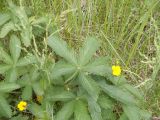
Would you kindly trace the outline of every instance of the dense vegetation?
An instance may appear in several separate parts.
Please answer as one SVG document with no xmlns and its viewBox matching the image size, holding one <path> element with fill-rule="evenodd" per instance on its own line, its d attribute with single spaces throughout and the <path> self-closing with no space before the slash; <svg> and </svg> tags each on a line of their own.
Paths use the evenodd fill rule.
<svg viewBox="0 0 160 120">
<path fill-rule="evenodd" d="M 0 96 L 0 119 L 5 120 L 58 120 L 150 120 L 152 117 L 160 115 L 160 72 L 160 33 L 159 29 L 160 23 L 160 4 L 159 0 L 77 0 L 2 0 L 0 6 Z"/>
</svg>

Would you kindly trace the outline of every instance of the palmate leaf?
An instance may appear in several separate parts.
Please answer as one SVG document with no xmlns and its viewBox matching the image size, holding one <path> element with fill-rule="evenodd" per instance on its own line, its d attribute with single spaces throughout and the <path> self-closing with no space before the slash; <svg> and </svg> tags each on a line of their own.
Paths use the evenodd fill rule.
<svg viewBox="0 0 160 120">
<path fill-rule="evenodd" d="M 97 101 L 99 94 L 100 90 L 98 84 L 90 77 L 86 75 L 84 74 L 86 73 L 80 73 L 78 77 L 79 77 L 79 82 L 82 86 L 94 100 Z"/>
<path fill-rule="evenodd" d="M 83 70 L 92 74 L 103 76 L 106 76 L 106 74 L 110 74 L 111 72 L 111 67 L 109 67 L 107 63 L 108 61 L 107 62 L 108 58 L 106 57 L 100 57 L 96 59 L 92 62 L 91 62 L 88 64 L 82 69 L 85 69 Z"/>
<path fill-rule="evenodd" d="M 7 22 L 8 20 L 9 22 L 10 16 L 11 15 L 4 13 L 0 13 L 0 19 L 1 23 L 0 21 L 0 26 Z"/>
<path fill-rule="evenodd" d="M 92 120 L 103 120 L 101 113 L 101 109 L 99 105 L 95 100 L 90 97 L 88 97 L 87 101 L 88 99 L 88 108 L 92 118 Z"/>
<path fill-rule="evenodd" d="M 115 99 L 116 99 L 116 100 L 128 105 L 134 105 L 138 104 L 138 100 L 137 102 L 133 95 L 128 92 L 121 89 L 112 85 L 109 85 L 103 82 L 104 83 L 99 83 L 99 84 L 103 91 L 111 97 Z"/>
<path fill-rule="evenodd" d="M 55 120 L 70 120 L 70 118 L 74 112 L 74 108 L 76 104 L 75 105 L 75 101 L 71 101 L 67 103 L 62 107 L 62 108 L 57 114 Z"/>
<path fill-rule="evenodd" d="M 79 59 L 80 65 L 84 66 L 83 65 L 87 64 L 92 57 L 95 52 L 97 51 L 100 46 L 99 42 L 93 37 L 88 37 L 85 41 L 84 45 L 83 46 L 80 50 L 80 57 L 79 55 L 80 61 Z"/>
<path fill-rule="evenodd" d="M 6 117 L 9 118 L 12 116 L 12 111 L 8 103 L 4 97 L 0 95 L 0 110 L 1 108 L 0 112 L 0 116 Z"/>
<path fill-rule="evenodd" d="M 8 93 L 12 91 L 20 88 L 20 86 L 18 84 L 14 83 L 9 83 L 1 82 L 0 85 L 0 93 Z"/>
<path fill-rule="evenodd" d="M 11 35 L 10 40 L 10 46 L 9 46 L 10 48 L 10 52 L 14 62 L 15 64 L 20 56 L 21 50 L 21 43 L 19 39 L 16 35 Z"/>
<path fill-rule="evenodd" d="M 74 113 L 75 119 L 76 120 L 91 120 L 91 118 L 88 112 L 87 106 L 83 101 L 79 100 L 77 100 L 75 104 L 76 104 L 75 107 Z"/>
<path fill-rule="evenodd" d="M 77 64 L 77 62 L 74 52 L 68 49 L 67 43 L 59 38 L 60 37 L 54 36 L 50 36 L 48 39 L 48 45 L 53 49 L 56 54 L 62 57 L 70 63 L 73 64 Z"/>
</svg>

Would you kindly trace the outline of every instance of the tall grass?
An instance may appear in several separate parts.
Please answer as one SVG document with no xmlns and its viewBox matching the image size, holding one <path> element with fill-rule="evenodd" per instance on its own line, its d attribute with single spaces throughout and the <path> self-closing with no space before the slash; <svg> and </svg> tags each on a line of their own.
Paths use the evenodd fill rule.
<svg viewBox="0 0 160 120">
<path fill-rule="evenodd" d="M 119 59 L 124 68 L 124 70 L 130 79 L 130 82 L 137 86 L 142 84 L 142 86 L 147 85 L 143 83 L 149 78 L 151 79 L 151 83 L 153 83 L 155 89 L 153 94 L 147 97 L 149 100 L 150 110 L 155 113 L 160 113 L 160 102 L 158 100 L 160 93 L 155 90 L 159 89 L 160 82 L 156 82 L 160 79 L 158 74 L 160 67 L 160 47 L 160 33 L 159 29 L 160 23 L 160 13 L 158 13 L 160 4 L 159 0 L 102 0 L 13 0 L 18 4 L 22 4 L 29 7 L 33 9 L 35 16 L 48 14 L 52 16 L 55 22 L 53 25 L 55 24 L 59 27 L 57 31 L 60 31 L 60 35 L 71 45 L 75 47 L 80 46 L 84 39 L 88 35 L 94 35 L 98 37 L 102 45 L 101 50 L 98 54 L 102 54 L 111 55 L 114 61 Z M 147 56 L 151 59 L 155 57 L 157 61 L 154 64 L 153 68 L 150 68 L 148 64 L 144 64 L 143 61 L 144 57 L 139 52 Z M 87 1 L 84 3 L 82 7 L 82 1 Z M 1 2 L 1 6 L 6 3 Z M 156 111 L 153 110 L 156 108 Z"/>
</svg>

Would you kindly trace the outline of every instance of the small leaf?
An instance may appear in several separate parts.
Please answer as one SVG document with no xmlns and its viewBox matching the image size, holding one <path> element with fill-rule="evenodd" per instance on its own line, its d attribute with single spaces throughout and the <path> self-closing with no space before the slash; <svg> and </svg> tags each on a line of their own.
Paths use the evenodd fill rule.
<svg viewBox="0 0 160 120">
<path fill-rule="evenodd" d="M 53 49 L 55 53 L 62 57 L 70 63 L 75 64 L 77 64 L 76 58 L 74 52 L 68 49 L 67 43 L 59 38 L 59 37 L 54 36 L 50 36 L 48 39 L 48 45 Z"/>
<path fill-rule="evenodd" d="M 77 100 L 75 104 L 76 104 L 75 107 L 75 111 L 74 112 L 75 116 L 75 120 L 91 120 L 90 116 L 88 112 L 87 106 L 83 101 L 79 100 Z"/>
<path fill-rule="evenodd" d="M 93 55 L 98 49 L 100 45 L 97 40 L 93 37 L 88 37 L 85 42 L 85 43 L 81 49 L 80 50 L 80 57 L 79 55 L 80 60 L 80 64 L 83 65 L 87 64 L 92 57 Z"/>
<path fill-rule="evenodd" d="M 81 73 L 80 75 L 79 73 L 79 81 L 82 86 L 94 100 L 97 101 L 99 95 L 99 91 L 100 91 L 99 87 L 95 81 L 86 75 L 83 74 L 85 73 Z"/>
<path fill-rule="evenodd" d="M 28 85 L 26 86 L 25 87 L 22 92 L 22 99 L 25 100 L 30 100 L 32 97 L 32 87 Z"/>
<path fill-rule="evenodd" d="M 0 21 L 0 26 L 7 22 L 8 20 L 9 22 L 10 16 L 9 14 L 5 14 L 1 13 L 0 15 L 0 19 L 1 23 Z"/>
<path fill-rule="evenodd" d="M 9 22 L 5 24 L 1 29 L 0 34 L 0 38 L 4 38 L 10 31 L 15 29 L 15 27 L 13 23 L 11 22 Z"/>
<path fill-rule="evenodd" d="M 75 103 L 75 101 L 71 101 L 71 102 L 66 103 L 62 108 L 57 114 L 55 120 L 70 120 L 70 118 L 72 115 L 74 111 Z"/>
<path fill-rule="evenodd" d="M 12 111 L 7 101 L 6 102 L 6 98 L 5 100 L 1 95 L 0 98 L 0 110 L 1 108 L 0 113 L 3 117 L 11 118 L 12 114 Z"/>
<path fill-rule="evenodd" d="M 8 93 L 12 91 L 20 88 L 20 86 L 18 84 L 14 83 L 9 83 L 1 82 L 0 85 L 0 92 L 4 93 Z"/>
<path fill-rule="evenodd" d="M 16 63 L 20 55 L 21 51 L 21 43 L 19 39 L 16 35 L 11 35 L 10 40 L 10 52 L 13 59 L 14 63 Z"/>
</svg>

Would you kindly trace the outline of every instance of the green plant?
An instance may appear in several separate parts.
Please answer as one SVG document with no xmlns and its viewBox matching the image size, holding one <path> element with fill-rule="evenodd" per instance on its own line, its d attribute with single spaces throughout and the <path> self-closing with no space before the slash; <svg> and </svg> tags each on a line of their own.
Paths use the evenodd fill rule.
<svg viewBox="0 0 160 120">
<path fill-rule="evenodd" d="M 53 90 L 52 90 L 47 94 L 46 98 L 53 102 L 60 101 L 64 104 L 60 110 L 57 114 L 55 118 L 56 120 L 71 119 L 74 112 L 74 119 L 84 119 L 84 115 L 86 118 L 86 120 L 91 119 L 95 120 L 112 119 L 116 119 L 117 114 L 122 120 L 125 116 L 126 119 L 132 120 L 149 119 L 150 115 L 144 114 L 144 111 L 139 107 L 141 99 L 143 98 L 139 92 L 128 84 L 123 76 L 116 77 L 112 75 L 111 67 L 109 63 L 109 57 L 91 57 L 95 54 L 99 47 L 98 41 L 93 37 L 89 37 L 85 40 L 86 42 L 80 50 L 78 55 L 71 49 L 68 48 L 66 43 L 57 37 L 53 36 L 49 36 L 48 45 L 54 50 L 56 54 L 63 58 L 63 59 L 57 62 L 56 63 L 51 75 L 54 80 L 53 83 L 58 81 L 62 79 L 61 87 L 66 86 L 68 91 L 62 90 L 61 91 L 59 86 L 58 88 L 53 86 Z M 119 109 L 123 108 L 124 111 L 122 115 L 115 112 L 114 111 L 115 109 Z M 110 116 L 104 114 L 103 116 L 102 112 L 106 113 L 110 113 Z"/>
<path fill-rule="evenodd" d="M 143 109 L 143 95 L 139 93 L 139 91 L 127 83 L 127 81 L 123 75 L 114 76 L 112 72 L 112 64 L 111 57 L 101 56 L 98 51 L 101 45 L 95 37 L 87 37 L 84 43 L 80 49 L 76 51 L 69 47 L 66 42 L 57 35 L 53 34 L 48 37 L 48 21 L 46 16 L 39 19 L 34 19 L 34 16 L 28 15 L 24 8 L 22 6 L 18 7 L 8 0 L 9 7 L 9 11 L 0 15 L 1 22 L 0 24 L 1 28 L 0 37 L 3 41 L 0 46 L 0 73 L 1 77 L 0 90 L 0 107 L 3 111 L 0 111 L 0 118 L 5 119 L 5 118 L 13 120 L 22 119 L 54 120 L 116 120 L 114 119 L 123 120 L 149 120 L 152 115 Z M 23 110 L 19 111 L 17 106 L 21 101 L 25 101 L 26 104 Z M 43 47 L 39 41 L 40 37 L 44 38 L 44 42 L 45 49 L 41 48 Z M 8 45 L 5 44 L 5 40 L 9 45 L 9 50 L 5 49 Z M 54 57 L 50 55 L 51 48 L 53 51 Z M 42 100 L 36 99 L 40 96 Z M 49 48 L 45 45 L 48 43 Z M 37 51 L 42 49 L 42 52 Z M 33 44 L 34 48 L 31 48 Z M 21 51 L 25 49 L 25 52 Z M 31 29 L 36 29 L 35 31 Z"/>
</svg>

